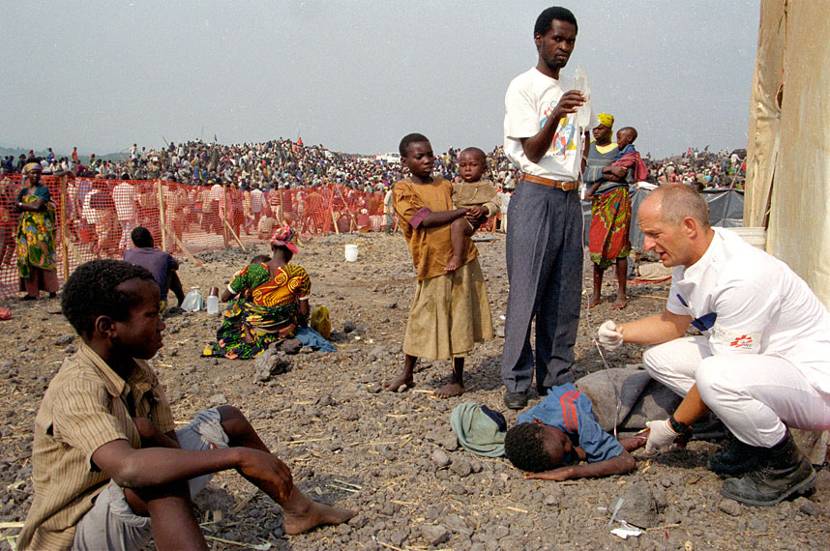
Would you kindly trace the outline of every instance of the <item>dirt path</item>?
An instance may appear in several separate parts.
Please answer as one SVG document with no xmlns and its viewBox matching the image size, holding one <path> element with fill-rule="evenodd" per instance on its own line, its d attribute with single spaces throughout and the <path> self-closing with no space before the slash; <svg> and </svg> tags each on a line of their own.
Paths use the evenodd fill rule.
<svg viewBox="0 0 830 551">
<path fill-rule="evenodd" d="M 823 549 L 830 543 L 830 473 L 821 471 L 819 491 L 811 498 L 770 508 L 721 510 L 718 478 L 705 468 L 706 454 L 716 448 L 712 444 L 694 443 L 685 451 L 638 463 L 637 473 L 624 477 L 561 483 L 527 481 L 505 461 L 480 459 L 457 449 L 447 418 L 454 405 L 470 399 L 504 411 L 498 370 L 501 338 L 479 347 L 468 361 L 467 395 L 442 401 L 431 393 L 449 372 L 448 362 L 423 363 L 416 374 L 416 390 L 403 394 L 380 392 L 380 383 L 400 369 L 402 332 L 414 285 L 409 257 L 400 236 L 373 235 L 367 236 L 331 236 L 306 242 L 296 259 L 313 275 L 313 303 L 330 307 L 335 330 L 347 323 L 354 328 L 334 354 L 300 354 L 293 357 L 293 370 L 265 384 L 254 381 L 254 363 L 200 358 L 198 354 L 214 333 L 219 320 L 202 312 L 169 318 L 164 347 L 153 363 L 167 389 L 177 418 L 183 423 L 199 409 L 228 402 L 243 410 L 278 456 L 291 467 L 302 488 L 316 497 L 362 510 L 349 524 L 289 539 L 282 538 L 278 508 L 233 473 L 219 474 L 197 504 L 206 535 L 253 544 L 271 542 L 274 549 L 402 549 L 435 547 L 459 549 L 610 549 L 636 547 L 648 549 Z M 0 500 L 0 521 L 22 520 L 31 502 L 30 455 L 33 418 L 46 384 L 76 343 L 56 301 L 40 301 L 34 304 L 5 301 L 14 311 L 14 320 L 0 323 L 3 336 L 0 352 L 0 483 L 5 489 Z M 637 480 L 648 483 L 659 506 L 658 528 L 625 542 L 609 534 L 607 507 Z M 583 317 L 578 344 L 579 369 L 584 372 L 601 368 L 588 337 L 609 314 L 621 321 L 661 310 L 665 287 L 649 286 L 632 288 L 629 306 L 620 314 L 610 314 L 610 299 Z M 201 254 L 207 265 L 200 269 L 185 261 L 181 272 L 186 286 L 220 286 L 255 253 L 226 252 Z M 505 308 L 506 288 L 503 235 L 479 245 L 496 325 Z M 629 347 L 611 359 L 615 366 L 640 363 L 641 350 Z M 350 242 L 358 243 L 361 257 L 356 264 L 343 261 L 343 245 Z M 448 468 L 439 468 L 430 456 L 440 448 L 452 461 Z M 214 549 L 239 548 L 213 541 Z"/>
</svg>

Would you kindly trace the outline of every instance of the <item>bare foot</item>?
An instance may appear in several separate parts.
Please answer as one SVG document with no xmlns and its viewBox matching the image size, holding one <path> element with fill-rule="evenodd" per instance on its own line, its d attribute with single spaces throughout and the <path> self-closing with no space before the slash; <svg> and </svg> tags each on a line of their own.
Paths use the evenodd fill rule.
<svg viewBox="0 0 830 551">
<path fill-rule="evenodd" d="M 462 395 L 465 390 L 463 384 L 454 381 L 446 384 L 435 390 L 435 395 L 441 398 L 447 398 Z"/>
<path fill-rule="evenodd" d="M 403 373 L 398 376 L 398 377 L 391 381 L 383 384 L 385 390 L 393 392 L 397 392 L 402 386 L 405 391 L 415 386 L 413 378 L 411 374 Z"/>
<path fill-rule="evenodd" d="M 593 308 L 600 304 L 601 302 L 601 297 L 597 296 L 593 296 L 589 303 L 589 308 Z"/>
<path fill-rule="evenodd" d="M 448 262 L 445 268 L 445 272 L 453 272 L 459 268 L 461 264 L 461 259 L 453 255 Z"/>
<path fill-rule="evenodd" d="M 290 535 L 300 534 L 311 530 L 317 527 L 325 525 L 334 525 L 343 523 L 355 516 L 356 512 L 348 509 L 335 507 L 312 501 L 309 501 L 310 505 L 302 512 L 292 513 L 284 510 L 283 526 L 285 534 Z"/>
<path fill-rule="evenodd" d="M 618 298 L 613 305 L 613 308 L 620 310 L 624 309 L 627 305 L 627 297 L 623 296 L 623 297 Z"/>
</svg>

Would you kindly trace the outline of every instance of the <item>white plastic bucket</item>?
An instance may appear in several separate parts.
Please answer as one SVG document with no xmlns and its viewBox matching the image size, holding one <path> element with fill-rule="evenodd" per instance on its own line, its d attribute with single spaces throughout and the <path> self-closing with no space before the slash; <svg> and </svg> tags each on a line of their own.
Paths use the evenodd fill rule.
<svg viewBox="0 0 830 551">
<path fill-rule="evenodd" d="M 344 249 L 345 259 L 348 262 L 356 262 L 358 259 L 358 246 L 355 244 L 346 244 Z"/>
<path fill-rule="evenodd" d="M 760 249 L 765 250 L 766 240 L 766 229 L 763 227 L 731 227 L 733 228 L 726 228 L 738 235 L 748 243 L 753 246 Z"/>
</svg>

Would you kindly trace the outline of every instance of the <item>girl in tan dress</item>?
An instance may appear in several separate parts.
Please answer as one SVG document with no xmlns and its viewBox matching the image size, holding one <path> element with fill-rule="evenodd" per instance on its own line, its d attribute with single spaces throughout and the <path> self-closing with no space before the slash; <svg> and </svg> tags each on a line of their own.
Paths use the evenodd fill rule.
<svg viewBox="0 0 830 551">
<path fill-rule="evenodd" d="M 395 211 L 412 256 L 417 278 L 417 287 L 406 328 L 403 349 L 406 356 L 403 370 L 398 377 L 384 386 L 390 391 L 412 388 L 414 367 L 419 357 L 430 360 L 453 359 L 453 371 L 450 381 L 435 392 L 440 397 L 458 396 L 464 392 L 463 376 L 464 356 L 471 351 L 475 343 L 493 339 L 492 322 L 484 280 L 477 258 L 478 251 L 469 239 L 459 267 L 450 273 L 445 270 L 453 254 L 450 231 L 452 222 L 469 214 L 466 208 L 454 209 L 452 202 L 452 183 L 441 177 L 432 175 L 434 157 L 429 139 L 419 134 L 409 134 L 401 140 L 400 149 L 402 160 L 412 176 L 395 184 L 393 192 Z"/>
</svg>

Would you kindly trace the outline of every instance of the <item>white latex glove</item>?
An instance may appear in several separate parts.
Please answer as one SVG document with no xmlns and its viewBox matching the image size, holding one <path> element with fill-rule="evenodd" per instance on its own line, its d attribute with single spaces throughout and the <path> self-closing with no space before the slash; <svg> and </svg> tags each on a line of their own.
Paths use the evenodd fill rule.
<svg viewBox="0 0 830 551">
<path fill-rule="evenodd" d="M 668 419 L 665 420 L 651 421 L 645 424 L 650 430 L 645 449 L 646 454 L 652 454 L 663 451 L 667 451 L 680 435 L 672 429 Z"/>
<path fill-rule="evenodd" d="M 597 334 L 597 340 L 600 345 L 607 350 L 612 351 L 617 349 L 623 345 L 623 335 L 618 329 L 614 321 L 610 320 L 606 320 L 598 329 Z"/>
</svg>

